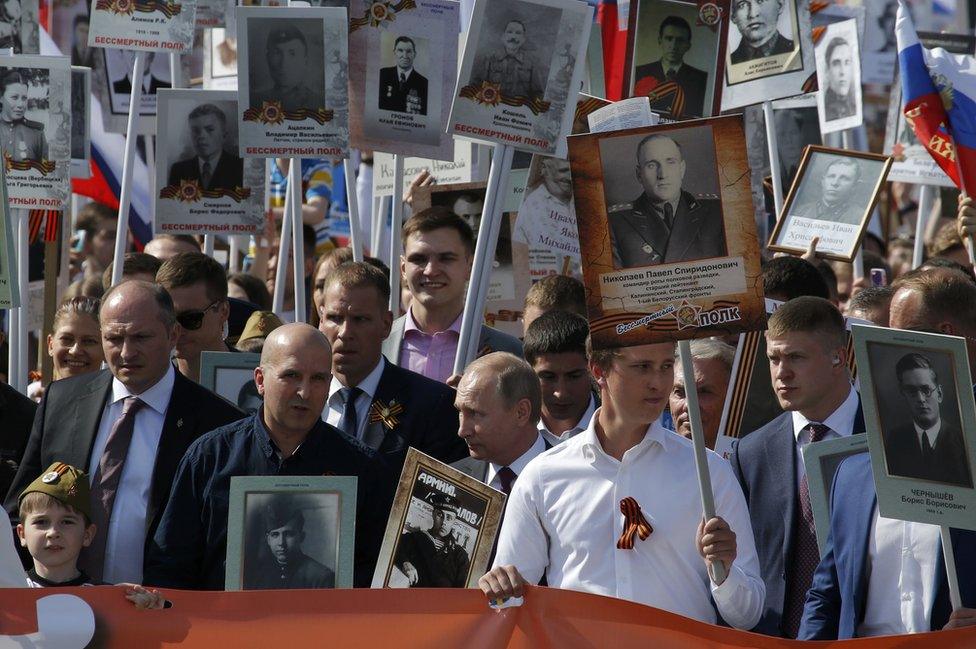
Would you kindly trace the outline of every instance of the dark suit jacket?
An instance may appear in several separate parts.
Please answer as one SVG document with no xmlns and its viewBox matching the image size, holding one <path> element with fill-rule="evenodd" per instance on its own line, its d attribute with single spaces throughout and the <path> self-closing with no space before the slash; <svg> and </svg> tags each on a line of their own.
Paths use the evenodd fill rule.
<svg viewBox="0 0 976 649">
<path fill-rule="evenodd" d="M 131 94 L 131 79 L 127 76 L 113 83 L 113 90 L 115 94 Z M 150 83 L 149 94 L 155 95 L 160 88 L 170 88 L 171 84 L 151 75 Z"/>
<path fill-rule="evenodd" d="M 793 563 L 793 544 L 799 507 L 796 485 L 797 475 L 795 444 L 791 412 L 785 412 L 768 424 L 745 436 L 734 445 L 730 460 L 733 469 L 742 487 L 748 505 L 763 580 L 766 586 L 765 610 L 759 623 L 753 630 L 770 636 L 782 636 L 781 621 L 788 587 L 787 580 L 789 568 Z M 859 404 L 853 427 L 855 433 L 865 431 L 862 409 Z"/>
<path fill-rule="evenodd" d="M 868 549 L 870 533 L 877 499 L 869 454 L 865 452 L 848 458 L 842 462 L 836 473 L 831 494 L 830 529 L 825 553 L 815 573 L 807 598 L 798 638 L 804 640 L 852 639 L 865 614 L 870 573 Z M 976 532 L 954 529 L 950 532 L 963 606 L 976 607 Z M 940 544 L 935 577 L 935 597 L 930 615 L 932 630 L 942 629 L 951 611 L 944 560 Z"/>
<path fill-rule="evenodd" d="M 727 252 L 724 224 L 719 200 L 697 198 L 688 192 L 682 190 L 670 233 L 644 193 L 632 203 L 611 207 L 609 219 L 614 244 L 613 249 L 615 266 L 620 269 L 725 256 Z"/>
<path fill-rule="evenodd" d="M 752 60 L 759 60 L 760 57 L 755 56 L 753 48 L 749 47 L 746 43 L 745 39 L 742 39 L 739 45 L 731 56 L 731 63 L 736 64 L 743 63 Z M 773 47 L 769 53 L 770 56 L 788 53 L 793 51 L 794 47 L 794 42 L 784 37 L 781 33 L 777 33 Z"/>
<path fill-rule="evenodd" d="M 53 462 L 61 461 L 87 472 L 103 409 L 111 394 L 112 375 L 107 369 L 54 382 L 48 388 L 36 414 L 24 457 L 4 504 L 13 521 L 17 521 L 18 495 Z M 177 372 L 161 435 L 152 478 L 147 510 L 147 546 L 154 533 L 167 500 L 178 464 L 191 443 L 204 433 L 244 417 L 244 413 L 227 401 Z"/>
<path fill-rule="evenodd" d="M 0 494 L 5 494 L 13 481 L 19 465 L 24 454 L 37 406 L 35 402 L 15 390 L 7 384 L 0 383 Z"/>
<path fill-rule="evenodd" d="M 210 186 L 201 188 L 206 190 L 215 189 L 232 189 L 243 186 L 243 161 L 239 156 L 223 151 L 211 176 Z M 180 180 L 201 180 L 199 162 L 197 156 L 189 159 L 178 161 L 170 167 L 168 185 L 179 185 Z"/>
<path fill-rule="evenodd" d="M 962 434 L 959 429 L 949 426 L 943 421 L 933 452 L 933 460 L 929 462 L 923 461 L 921 448 L 913 425 L 897 429 L 884 436 L 886 461 L 889 472 L 894 475 L 952 484 L 971 488 L 973 484 Z"/>
<path fill-rule="evenodd" d="M 683 110 L 679 112 L 672 111 L 672 98 L 659 100 L 651 103 L 652 110 L 659 111 L 676 118 L 702 117 L 704 113 L 704 101 L 707 90 L 708 72 L 702 71 L 683 62 L 677 73 L 674 80 L 682 89 L 684 96 Z M 660 60 L 639 66 L 635 70 L 635 91 L 642 79 L 650 77 L 664 83 L 666 79 L 662 62 Z"/>
<path fill-rule="evenodd" d="M 413 69 L 403 85 L 400 85 L 396 66 L 380 69 L 378 105 L 379 109 L 400 112 L 407 112 L 407 98 L 412 94 L 419 103 L 419 114 L 427 115 L 428 79 Z"/>
</svg>

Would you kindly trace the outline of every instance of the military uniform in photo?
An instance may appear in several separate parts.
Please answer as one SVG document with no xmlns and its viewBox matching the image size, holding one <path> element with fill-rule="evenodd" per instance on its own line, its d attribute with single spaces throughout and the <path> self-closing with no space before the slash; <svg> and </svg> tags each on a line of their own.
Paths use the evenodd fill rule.
<svg viewBox="0 0 976 649">
<path fill-rule="evenodd" d="M 684 63 L 676 68 L 665 70 L 662 61 L 658 60 L 650 63 L 638 66 L 635 70 L 635 95 L 645 95 L 654 90 L 651 85 L 655 80 L 658 85 L 673 81 L 681 88 L 684 100 L 681 112 L 673 109 L 674 95 L 651 100 L 651 109 L 658 112 L 665 111 L 681 117 L 701 117 L 704 113 L 704 103 L 708 78 L 707 72 Z"/>
<path fill-rule="evenodd" d="M 833 206 L 827 205 L 821 200 L 802 205 L 792 212 L 792 215 L 805 218 L 820 220 L 853 225 L 859 225 L 864 212 L 864 208 L 856 204 L 852 204 L 849 200 L 839 201 Z"/>
<path fill-rule="evenodd" d="M 314 94 L 306 86 L 302 85 L 293 91 L 284 92 L 288 89 L 281 89 L 277 87 L 272 87 L 254 92 L 255 100 L 252 107 L 260 109 L 266 103 L 279 102 L 283 110 L 287 112 L 294 112 L 304 108 L 311 109 L 321 108 L 317 106 Z"/>
<path fill-rule="evenodd" d="M 825 113 L 824 120 L 829 121 L 854 116 L 856 113 L 856 109 L 853 90 L 845 96 L 839 95 L 829 88 L 825 90 L 824 105 Z"/>
<path fill-rule="evenodd" d="M 513 54 L 508 54 L 503 48 L 487 56 L 480 67 L 471 78 L 471 85 L 479 85 L 484 81 L 499 85 L 501 94 L 507 97 L 525 97 L 530 99 L 544 96 L 544 86 L 541 76 L 541 72 L 532 57 L 521 50 Z"/>
<path fill-rule="evenodd" d="M 44 124 L 25 118 L 9 122 L 0 119 L 0 144 L 4 155 L 9 155 L 14 161 L 33 160 L 46 160 L 48 155 L 48 149 L 44 131 Z"/>
<path fill-rule="evenodd" d="M 380 69 L 379 96 L 378 107 L 382 110 L 421 115 L 427 115 L 427 105 L 428 79 L 412 68 L 406 76 L 395 66 Z"/>
<path fill-rule="evenodd" d="M 245 575 L 244 590 L 273 589 L 300 589 L 335 588 L 335 577 L 334 572 L 306 554 L 302 553 L 286 564 L 281 564 L 271 559 L 258 566 L 253 575 Z"/>
<path fill-rule="evenodd" d="M 745 63 L 749 61 L 763 59 L 772 56 L 790 53 L 794 50 L 794 42 L 777 32 L 776 36 L 767 43 L 757 48 L 750 45 L 743 38 L 738 46 L 731 56 L 731 63 L 736 64 Z"/>
<path fill-rule="evenodd" d="M 405 562 L 411 563 L 417 571 L 418 581 L 411 587 L 451 587 L 462 588 L 466 586 L 470 561 L 466 550 L 457 543 L 452 532 L 441 538 L 436 538 L 426 531 L 412 531 L 401 536 L 394 561 L 398 566 Z"/>
<path fill-rule="evenodd" d="M 144 82 L 144 94 L 155 95 L 160 88 L 171 88 L 171 83 L 163 80 L 153 75 L 149 77 L 148 87 Z M 126 76 L 118 80 L 113 83 L 113 93 L 117 95 L 130 95 L 132 87 L 130 77 Z"/>
</svg>

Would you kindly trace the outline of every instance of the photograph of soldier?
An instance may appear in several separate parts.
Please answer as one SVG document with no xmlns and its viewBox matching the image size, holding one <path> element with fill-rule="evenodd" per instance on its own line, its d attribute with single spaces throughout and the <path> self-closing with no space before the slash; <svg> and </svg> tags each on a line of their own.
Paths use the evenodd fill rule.
<svg viewBox="0 0 976 649">
<path fill-rule="evenodd" d="M 87 14 L 77 14 L 73 20 L 73 24 L 71 46 L 71 64 L 79 66 L 92 67 L 93 68 L 95 64 L 94 51 L 88 44 L 90 22 Z"/>
<path fill-rule="evenodd" d="M 29 78 L 26 70 L 0 69 L 0 148 L 5 156 L 9 156 L 15 161 L 33 160 L 39 161 L 48 159 L 48 146 L 44 123 L 25 118 L 28 107 L 28 96 Z"/>
<path fill-rule="evenodd" d="M 126 75 L 112 83 L 112 94 L 123 95 L 130 95 L 133 83 L 131 78 L 135 53 L 133 51 L 113 50 L 106 49 L 106 57 L 118 57 L 123 60 L 122 65 Z M 142 80 L 142 90 L 143 94 L 155 95 L 160 88 L 171 88 L 170 79 L 164 79 L 157 70 L 152 69 L 155 58 L 155 52 L 146 52 Z"/>
<path fill-rule="evenodd" d="M 680 102 L 672 95 L 651 99 L 651 110 L 665 113 L 675 118 L 705 117 L 705 100 L 708 88 L 709 72 L 690 65 L 685 59 L 693 44 L 693 32 L 689 21 L 680 16 L 668 15 L 661 21 L 657 35 L 657 59 L 639 65 L 635 68 L 633 96 L 646 95 L 667 82 L 673 82 L 681 88 Z"/>
<path fill-rule="evenodd" d="M 762 59 L 772 56 L 791 53 L 795 48 L 792 26 L 795 22 L 795 11 L 794 0 L 732 0 L 731 24 L 735 29 L 729 31 L 730 47 L 734 37 L 739 42 L 731 54 L 731 63 L 738 64 Z M 781 20 L 784 15 L 786 20 Z"/>
<path fill-rule="evenodd" d="M 819 176 L 819 182 L 811 175 L 803 178 L 796 200 L 797 208 L 789 210 L 791 215 L 852 225 L 859 225 L 866 212 L 865 206 L 859 201 L 853 200 L 857 194 L 862 175 L 862 161 L 856 158 L 833 156 L 827 162 Z"/>
<path fill-rule="evenodd" d="M 845 37 L 835 37 L 830 39 L 824 49 L 817 48 L 818 54 L 823 53 L 820 66 L 826 73 L 826 79 L 821 78 L 821 83 L 826 80 L 826 88 L 823 92 L 824 120 L 828 122 L 854 116 L 857 112 L 857 93 L 860 87 L 858 71 L 859 65 L 857 53 Z"/>
<path fill-rule="evenodd" d="M 266 103 L 278 102 L 284 111 L 293 112 L 304 108 L 313 110 L 325 107 L 324 89 L 313 80 L 321 78 L 321 67 L 312 66 L 313 61 L 325 61 L 321 38 L 313 39 L 299 27 L 306 21 L 310 27 L 320 28 L 320 22 L 297 19 L 262 18 L 248 21 L 249 75 L 250 107 L 260 109 Z"/>
<path fill-rule="evenodd" d="M 382 110 L 421 115 L 427 115 L 428 79 L 413 68 L 418 51 L 415 39 L 404 35 L 398 35 L 395 40 L 393 50 L 395 65 L 381 68 L 379 72 L 379 88 L 378 107 Z"/>
<path fill-rule="evenodd" d="M 727 250 L 721 202 L 717 197 L 718 188 L 710 127 L 652 134 L 640 139 L 636 147 L 633 172 L 642 192 L 629 202 L 608 205 L 608 213 L 613 249 L 614 266 L 619 269 L 647 266 L 725 256 Z M 711 157 L 706 161 L 701 143 L 695 149 L 704 157 L 694 160 L 697 186 L 707 186 L 711 191 L 697 194 L 685 188 L 687 164 L 683 150 L 695 136 L 703 132 L 708 134 L 707 148 L 711 150 Z M 604 165 L 604 183 L 615 174 Z M 608 201 L 613 198 L 608 190 Z"/>
<path fill-rule="evenodd" d="M 425 500 L 430 505 L 432 523 L 429 528 L 407 531 L 401 535 L 394 558 L 394 565 L 406 577 L 409 587 L 450 587 L 463 588 L 467 584 L 470 559 L 467 550 L 458 541 L 453 530 L 460 507 L 455 499 L 443 494 L 431 492 Z"/>
<path fill-rule="evenodd" d="M 23 52 L 22 36 L 21 35 L 22 26 L 23 8 L 20 0 L 2 0 L 0 3 L 0 48 L 12 48 L 15 54 Z"/>
<path fill-rule="evenodd" d="M 260 533 L 250 534 L 244 551 L 243 590 L 272 589 L 330 588 L 335 587 L 335 574 L 333 569 L 308 554 L 313 554 L 320 559 L 335 554 L 322 547 L 311 550 L 306 542 L 306 528 L 313 529 L 305 517 L 321 512 L 304 497 L 273 494 L 264 499 L 265 505 L 252 506 L 251 500 L 257 500 L 253 495 L 248 498 L 246 526 Z M 321 497 L 337 499 L 334 494 L 322 494 Z"/>
<path fill-rule="evenodd" d="M 168 185 L 180 186 L 180 181 L 197 181 L 203 190 L 231 190 L 243 186 L 243 160 L 235 153 L 238 149 L 236 138 L 229 137 L 228 119 L 223 109 L 212 103 L 199 104 L 191 110 L 187 119 L 189 139 L 193 155 L 172 164 L 169 171 Z"/>
<path fill-rule="evenodd" d="M 83 117 L 89 114 L 87 103 L 90 93 L 89 70 L 71 69 L 71 113 L 74 117 L 71 121 L 71 159 L 84 161 L 88 158 L 88 121 Z"/>
<path fill-rule="evenodd" d="M 469 84 L 477 86 L 486 81 L 499 85 L 501 94 L 506 97 L 523 97 L 529 99 L 544 97 L 552 56 L 551 44 L 555 39 L 546 39 L 552 30 L 551 22 L 558 24 L 560 11 L 554 8 L 538 6 L 532 7 L 538 14 L 529 20 L 513 11 L 518 3 L 507 1 L 492 4 L 492 12 L 485 15 L 488 24 L 478 41 L 478 48 Z"/>
</svg>

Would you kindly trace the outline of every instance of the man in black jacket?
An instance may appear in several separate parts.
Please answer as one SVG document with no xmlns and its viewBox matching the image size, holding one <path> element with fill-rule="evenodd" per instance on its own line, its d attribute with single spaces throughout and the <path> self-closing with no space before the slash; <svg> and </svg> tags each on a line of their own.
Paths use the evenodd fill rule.
<svg viewBox="0 0 976 649">
<path fill-rule="evenodd" d="M 6 494 L 13 480 L 24 453 L 31 427 L 37 407 L 36 403 L 4 383 L 0 383 L 0 493 Z"/>
</svg>

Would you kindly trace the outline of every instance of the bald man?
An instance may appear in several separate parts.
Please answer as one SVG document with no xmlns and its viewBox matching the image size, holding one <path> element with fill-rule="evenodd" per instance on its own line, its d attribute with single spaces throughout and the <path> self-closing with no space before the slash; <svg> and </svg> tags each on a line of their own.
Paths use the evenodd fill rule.
<svg viewBox="0 0 976 649">
<path fill-rule="evenodd" d="M 323 334 L 309 325 L 298 323 L 281 326 L 268 336 L 253 380 L 264 400 L 263 406 L 249 418 L 209 432 L 190 447 L 179 466 L 168 503 L 147 560 L 146 583 L 170 588 L 220 590 L 225 586 L 225 557 L 230 483 L 233 476 L 305 476 L 342 475 L 359 477 L 355 579 L 356 585 L 369 585 L 392 498 L 373 450 L 320 419 L 331 381 L 331 347 Z"/>
</svg>

